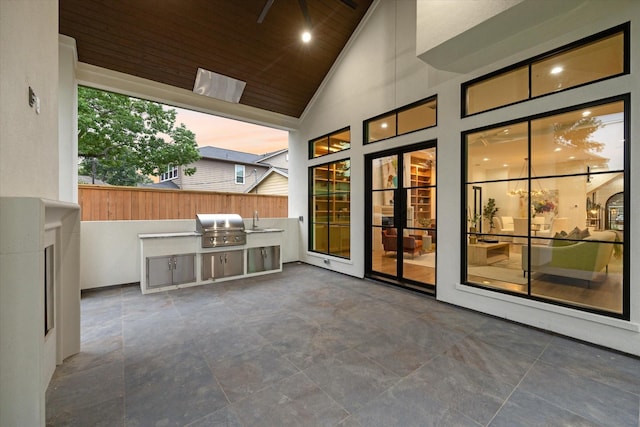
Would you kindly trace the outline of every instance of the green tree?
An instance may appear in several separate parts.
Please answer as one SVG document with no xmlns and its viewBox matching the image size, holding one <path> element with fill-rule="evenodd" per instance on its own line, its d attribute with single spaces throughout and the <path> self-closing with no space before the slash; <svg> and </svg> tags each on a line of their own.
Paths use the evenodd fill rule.
<svg viewBox="0 0 640 427">
<path fill-rule="evenodd" d="M 81 173 L 91 175 L 93 179 L 98 178 L 112 185 L 133 185 L 145 181 L 148 175 L 158 176 L 170 166 L 178 166 L 191 164 L 200 159 L 194 133 L 188 130 L 184 124 L 175 125 L 176 110 L 163 108 L 162 104 L 86 87 L 78 87 L 78 154 L 81 159 L 80 168 Z M 185 168 L 184 173 L 188 175 L 195 173 L 195 168 Z"/>
</svg>

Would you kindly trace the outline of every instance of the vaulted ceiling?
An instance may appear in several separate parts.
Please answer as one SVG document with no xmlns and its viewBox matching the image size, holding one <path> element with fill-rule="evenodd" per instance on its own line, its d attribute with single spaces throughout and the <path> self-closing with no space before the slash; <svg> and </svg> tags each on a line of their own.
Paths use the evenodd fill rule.
<svg viewBox="0 0 640 427">
<path fill-rule="evenodd" d="M 201 68 L 247 82 L 239 103 L 293 117 L 300 116 L 369 7 L 373 0 L 109 0 L 59 0 L 59 32 L 76 39 L 78 61 L 193 91 L 197 70 Z M 300 40 L 301 32 L 310 20 L 313 39 L 306 45 Z"/>
</svg>

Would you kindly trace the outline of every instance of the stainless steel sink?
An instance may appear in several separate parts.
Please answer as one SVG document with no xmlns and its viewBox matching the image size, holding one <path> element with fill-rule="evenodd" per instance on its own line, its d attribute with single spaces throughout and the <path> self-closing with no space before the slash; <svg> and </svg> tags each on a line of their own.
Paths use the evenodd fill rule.
<svg viewBox="0 0 640 427">
<path fill-rule="evenodd" d="M 285 231 L 283 229 L 275 228 L 248 228 L 250 229 L 245 229 L 245 233 L 249 234 L 254 233 L 266 233 L 277 232 L 281 232 Z"/>
</svg>

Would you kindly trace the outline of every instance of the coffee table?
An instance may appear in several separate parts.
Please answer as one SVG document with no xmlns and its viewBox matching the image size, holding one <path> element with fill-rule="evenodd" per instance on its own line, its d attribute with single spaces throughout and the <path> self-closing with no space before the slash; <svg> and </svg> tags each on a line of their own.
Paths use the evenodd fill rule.
<svg viewBox="0 0 640 427">
<path fill-rule="evenodd" d="M 509 242 L 487 243 L 480 242 L 476 244 L 468 244 L 468 260 L 469 264 L 482 265 L 488 265 L 503 260 L 509 259 Z"/>
</svg>

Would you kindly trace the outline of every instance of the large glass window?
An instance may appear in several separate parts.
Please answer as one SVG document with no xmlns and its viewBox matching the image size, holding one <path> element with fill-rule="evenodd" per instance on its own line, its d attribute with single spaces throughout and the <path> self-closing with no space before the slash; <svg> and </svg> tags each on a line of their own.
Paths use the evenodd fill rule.
<svg viewBox="0 0 640 427">
<path fill-rule="evenodd" d="M 339 131 L 318 138 L 309 142 L 309 158 L 313 158 L 322 156 L 345 150 L 350 148 L 350 128 L 346 128 Z"/>
<path fill-rule="evenodd" d="M 627 56 L 629 24 L 626 24 L 571 44 L 515 65 L 505 70 L 501 70 L 462 85 L 464 97 L 463 117 L 548 94 L 613 77 L 629 72 Z"/>
<path fill-rule="evenodd" d="M 309 250 L 350 259 L 350 160 L 341 160 L 336 162 L 311 167 L 309 171 L 311 187 L 309 192 L 310 196 L 309 210 L 311 214 L 310 229 Z"/>
<path fill-rule="evenodd" d="M 545 301 L 628 319 L 628 260 L 624 227 L 618 228 L 612 216 L 624 218 L 627 193 L 626 176 L 628 171 L 627 156 L 629 125 L 627 117 L 628 97 L 624 96 L 521 121 L 470 132 L 465 135 L 466 162 L 465 203 L 467 220 L 465 236 L 466 259 L 465 274 L 466 283 Z"/>
<path fill-rule="evenodd" d="M 381 115 L 365 121 L 364 123 L 365 133 L 365 144 L 371 143 L 423 129 L 436 126 L 437 122 L 437 97 L 431 97 L 421 101 Z"/>
</svg>

